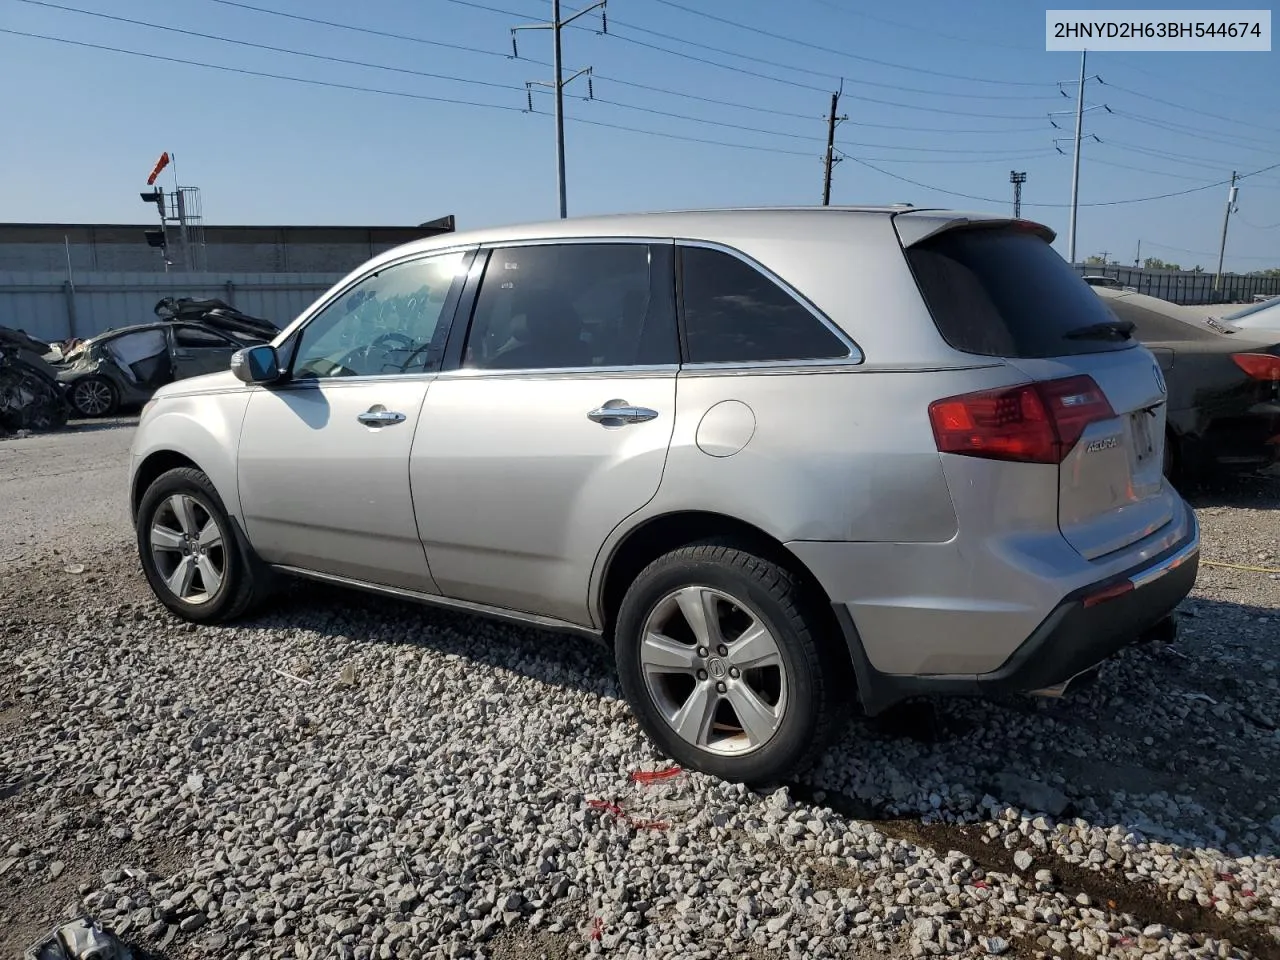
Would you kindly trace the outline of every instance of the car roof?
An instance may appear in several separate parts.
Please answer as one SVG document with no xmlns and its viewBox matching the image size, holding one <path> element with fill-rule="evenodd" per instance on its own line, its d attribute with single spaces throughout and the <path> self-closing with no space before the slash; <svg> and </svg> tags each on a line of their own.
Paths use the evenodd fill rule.
<svg viewBox="0 0 1280 960">
<path fill-rule="evenodd" d="M 421 252 L 492 243 L 601 237 L 624 238 L 676 238 L 733 244 L 736 238 L 756 236 L 763 230 L 783 240 L 790 234 L 798 240 L 812 239 L 811 228 L 817 225 L 830 226 L 834 217 L 842 216 L 855 223 L 858 219 L 875 220 L 896 216 L 903 242 L 909 245 L 959 222 L 1010 221 L 1007 216 L 942 208 L 921 208 L 906 204 L 881 205 L 732 207 L 610 214 L 523 223 L 442 234 L 413 241 L 384 252 L 364 266 Z M 1054 233 L 1043 225 L 1034 224 L 1052 239 Z"/>
</svg>

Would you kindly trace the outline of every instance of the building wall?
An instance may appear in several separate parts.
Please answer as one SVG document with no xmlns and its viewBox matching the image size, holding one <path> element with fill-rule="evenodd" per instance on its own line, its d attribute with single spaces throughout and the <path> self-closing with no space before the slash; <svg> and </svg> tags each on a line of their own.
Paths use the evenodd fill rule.
<svg viewBox="0 0 1280 960">
<path fill-rule="evenodd" d="M 57 272 L 0 272 L 0 326 L 24 330 L 30 335 L 51 342 L 73 336 L 86 338 L 113 328 L 155 320 L 154 306 L 162 297 L 220 298 L 245 312 L 285 326 L 343 276 L 347 271 L 328 273 L 143 273 L 84 271 L 74 274 L 74 287 L 68 282 L 65 268 Z"/>
<path fill-rule="evenodd" d="M 203 269 L 209 272 L 254 273 L 313 272 L 346 273 L 379 252 L 440 231 L 415 227 L 306 227 L 206 226 Z M 146 244 L 143 232 L 157 225 L 0 224 L 0 271 L 67 272 L 69 258 L 72 274 L 83 271 L 165 273 L 161 251 Z M 169 228 L 171 271 L 185 269 L 177 229 Z"/>
</svg>

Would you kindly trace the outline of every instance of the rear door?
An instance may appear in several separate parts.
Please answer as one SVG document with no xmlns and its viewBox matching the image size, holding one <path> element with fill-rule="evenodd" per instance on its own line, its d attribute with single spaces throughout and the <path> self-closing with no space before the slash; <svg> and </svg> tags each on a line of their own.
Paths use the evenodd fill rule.
<svg viewBox="0 0 1280 960">
<path fill-rule="evenodd" d="M 1116 551 L 1153 533 L 1173 519 L 1178 501 L 1162 474 L 1167 392 L 1159 363 L 1151 353 L 1117 327 L 1117 318 L 1051 247 L 1044 228 L 1019 222 L 963 223 L 928 235 L 908 246 L 907 257 L 941 334 L 953 348 L 969 353 L 1001 358 L 1033 380 L 1048 381 L 1083 375 L 1090 377 L 1110 406 L 1110 412 L 1091 421 L 1060 464 L 1058 523 L 1064 538 L 1089 560 Z M 1072 391 L 1060 398 L 1064 409 L 1091 404 L 1088 389 Z"/>
<path fill-rule="evenodd" d="M 411 454 L 409 471 L 418 527 L 436 583 L 446 596 L 587 625 L 590 575 L 600 546 L 620 522 L 651 500 L 659 488 L 674 423 L 678 353 L 671 243 L 581 241 L 507 246 L 492 250 L 480 281 L 464 349 L 457 352 L 451 336 L 447 366 L 428 393 Z"/>
<path fill-rule="evenodd" d="M 173 346 L 172 356 L 175 379 L 183 379 L 209 373 L 220 372 L 229 368 L 230 358 L 239 345 L 224 335 L 199 326 L 184 324 L 174 324 L 170 329 Z"/>
</svg>

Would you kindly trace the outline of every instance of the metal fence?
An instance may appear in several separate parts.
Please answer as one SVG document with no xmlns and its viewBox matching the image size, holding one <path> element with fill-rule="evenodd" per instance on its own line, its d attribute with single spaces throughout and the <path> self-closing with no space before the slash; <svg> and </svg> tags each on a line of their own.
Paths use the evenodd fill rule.
<svg viewBox="0 0 1280 960">
<path fill-rule="evenodd" d="M 1133 287 L 1138 292 L 1185 305 L 1250 302 L 1257 296 L 1269 296 L 1280 295 L 1280 277 L 1271 277 L 1224 274 L 1221 279 L 1220 290 L 1214 291 L 1214 274 L 1205 272 L 1153 270 L 1140 268 L 1075 264 L 1076 272 L 1086 276 L 1105 276 L 1114 278 L 1123 286 Z"/>
<path fill-rule="evenodd" d="M 0 326 L 25 330 L 29 335 L 51 342 L 71 337 L 87 338 L 108 329 L 155 320 L 154 306 L 162 297 L 220 298 L 245 312 L 285 326 L 343 275 L 334 273 L 228 273 L 121 273 L 107 272 L 61 273 L 0 271 Z"/>
</svg>

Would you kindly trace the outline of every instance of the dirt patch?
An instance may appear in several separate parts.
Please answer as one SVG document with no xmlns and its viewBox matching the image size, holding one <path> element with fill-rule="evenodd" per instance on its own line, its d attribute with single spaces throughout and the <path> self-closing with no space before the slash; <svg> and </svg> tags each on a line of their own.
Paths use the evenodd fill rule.
<svg viewBox="0 0 1280 960">
<path fill-rule="evenodd" d="M 1134 918 L 1134 925 L 1141 926 L 1158 923 L 1190 935 L 1200 944 L 1209 937 L 1246 950 L 1259 960 L 1280 960 L 1280 944 L 1263 932 L 1250 929 L 1194 902 L 1173 901 L 1152 884 L 1135 882 L 1113 870 L 1092 870 L 1067 862 L 1048 850 L 1036 853 L 1035 869 L 1050 869 L 1061 892 L 1072 898 L 1084 892 L 1095 906 Z M 903 819 L 877 822 L 877 829 L 890 836 L 939 851 L 955 850 L 966 855 L 986 871 L 1027 878 L 1014 862 L 1014 852 L 995 842 L 985 844 L 981 828 L 941 824 L 923 824 Z M 1044 949 L 1032 943 L 1025 943 L 1028 950 Z"/>
<path fill-rule="evenodd" d="M 573 954 L 570 948 L 571 940 L 567 933 L 552 934 L 546 931 L 532 931 L 526 930 L 506 930 L 488 944 L 488 954 L 495 960 L 568 960 Z"/>
</svg>

